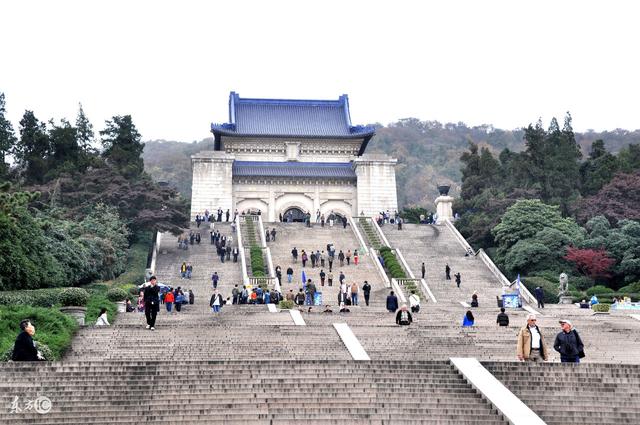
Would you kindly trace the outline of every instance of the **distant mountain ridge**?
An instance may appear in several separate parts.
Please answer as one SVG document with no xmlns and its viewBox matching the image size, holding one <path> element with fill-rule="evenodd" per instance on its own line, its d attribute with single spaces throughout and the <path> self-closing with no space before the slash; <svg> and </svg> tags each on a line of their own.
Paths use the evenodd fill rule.
<svg viewBox="0 0 640 425">
<path fill-rule="evenodd" d="M 433 202 L 437 194 L 437 184 L 451 184 L 451 194 L 456 197 L 461 186 L 460 157 L 463 152 L 468 149 L 469 143 L 474 143 L 488 148 L 497 155 L 505 148 L 516 152 L 524 148 L 523 129 L 507 130 L 497 129 L 489 125 L 469 127 L 462 122 L 445 124 L 435 121 L 421 121 L 415 118 L 409 118 L 400 120 L 387 126 L 376 124 L 376 134 L 369 144 L 367 152 L 388 154 L 398 159 L 396 171 L 399 207 L 421 206 L 434 210 Z M 165 181 L 176 188 L 182 195 L 189 199 L 191 195 L 191 163 L 190 156 L 200 151 L 213 149 L 213 138 L 207 138 L 198 142 L 186 143 L 174 141 L 154 140 L 146 142 L 143 155 L 146 170 L 156 181 Z M 620 129 L 611 131 L 575 133 L 576 140 L 586 157 L 593 141 L 600 139 L 604 140 L 607 150 L 613 153 L 632 143 L 640 143 L 640 130 L 631 131 Z"/>
</svg>

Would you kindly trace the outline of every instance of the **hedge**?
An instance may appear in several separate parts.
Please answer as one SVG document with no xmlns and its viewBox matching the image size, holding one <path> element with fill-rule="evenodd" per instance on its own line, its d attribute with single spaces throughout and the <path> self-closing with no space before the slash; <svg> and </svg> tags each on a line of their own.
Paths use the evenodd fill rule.
<svg viewBox="0 0 640 425">
<path fill-rule="evenodd" d="M 380 253 L 384 261 L 386 269 L 391 278 L 400 279 L 406 279 L 407 277 L 403 269 L 399 263 L 395 255 L 388 246 L 380 248 Z"/>
<path fill-rule="evenodd" d="M 250 260 L 252 275 L 254 277 L 266 277 L 265 269 L 265 265 L 262 250 L 259 246 L 254 245 L 250 247 Z"/>
<path fill-rule="evenodd" d="M 46 289 L 29 290 L 9 291 L 4 291 L 0 292 L 0 305 L 12 306 L 19 305 L 43 307 L 50 307 L 56 304 L 59 304 L 59 295 L 64 288 L 50 288 Z"/>
<path fill-rule="evenodd" d="M 594 295 L 602 295 L 606 294 L 608 296 L 613 293 L 616 292 L 612 289 L 601 285 L 597 285 L 587 289 L 586 294 L 590 297 Z"/>
<path fill-rule="evenodd" d="M 50 348 L 53 359 L 59 360 L 70 345 L 74 333 L 78 327 L 76 320 L 72 317 L 62 313 L 55 309 L 26 306 L 0 306 L 0 352 L 3 356 L 13 347 L 16 337 L 21 331 L 19 327 L 20 322 L 24 319 L 30 319 L 36 330 L 34 340 L 46 345 Z"/>
<path fill-rule="evenodd" d="M 610 310 L 610 304 L 605 303 L 601 303 L 592 306 L 592 310 L 595 312 L 609 312 Z"/>
</svg>

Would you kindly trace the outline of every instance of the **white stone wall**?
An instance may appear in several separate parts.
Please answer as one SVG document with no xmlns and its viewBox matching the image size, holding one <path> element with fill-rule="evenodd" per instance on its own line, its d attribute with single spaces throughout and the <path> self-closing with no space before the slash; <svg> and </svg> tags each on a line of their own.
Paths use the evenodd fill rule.
<svg viewBox="0 0 640 425">
<path fill-rule="evenodd" d="M 193 173 L 191 211 L 191 220 L 194 220 L 196 214 L 203 214 L 206 209 L 213 213 L 220 207 L 225 212 L 228 208 L 233 215 L 232 167 L 234 156 L 224 152 L 208 151 L 204 151 L 192 156 L 192 169 Z"/>
<path fill-rule="evenodd" d="M 363 213 L 367 216 L 377 216 L 379 212 L 388 210 L 392 213 L 397 210 L 397 197 L 395 171 L 395 167 L 397 160 L 384 155 L 368 155 L 366 154 L 355 159 L 354 162 L 355 171 L 357 176 L 357 214 Z"/>
<path fill-rule="evenodd" d="M 295 207 L 305 211 L 310 211 L 315 220 L 315 213 L 318 209 L 327 216 L 330 211 L 343 214 L 352 215 L 356 214 L 357 191 L 354 182 L 334 181 L 290 181 L 274 179 L 244 179 L 233 183 L 234 207 L 240 211 L 250 209 L 261 209 L 264 221 L 273 222 L 279 220 L 279 214 L 283 214 L 288 208 Z"/>
</svg>

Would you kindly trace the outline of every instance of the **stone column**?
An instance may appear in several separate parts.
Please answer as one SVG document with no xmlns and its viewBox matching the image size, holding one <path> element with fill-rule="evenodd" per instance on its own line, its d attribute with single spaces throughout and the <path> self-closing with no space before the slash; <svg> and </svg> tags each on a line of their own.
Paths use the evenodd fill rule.
<svg viewBox="0 0 640 425">
<path fill-rule="evenodd" d="M 234 156 L 225 152 L 217 151 L 203 151 L 192 156 L 192 167 L 193 173 L 191 211 L 191 220 L 195 220 L 195 214 L 202 213 L 207 209 L 213 214 L 219 207 L 225 212 L 228 208 L 233 216 L 233 195 L 232 168 Z"/>
<path fill-rule="evenodd" d="M 357 177 L 357 201 L 356 210 L 359 215 L 362 211 L 367 216 L 375 216 L 381 211 L 389 210 L 392 215 L 397 209 L 397 197 L 395 171 L 397 160 L 386 155 L 368 154 L 355 158 L 353 165 Z"/>
</svg>

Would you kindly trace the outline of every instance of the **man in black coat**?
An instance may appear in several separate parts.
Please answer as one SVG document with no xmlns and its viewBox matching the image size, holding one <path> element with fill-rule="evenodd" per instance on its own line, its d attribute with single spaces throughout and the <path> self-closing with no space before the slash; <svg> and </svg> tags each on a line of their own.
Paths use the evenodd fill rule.
<svg viewBox="0 0 640 425">
<path fill-rule="evenodd" d="M 145 314 L 147 322 L 147 329 L 155 330 L 155 325 L 157 313 L 159 310 L 159 288 L 157 285 L 157 280 L 156 276 L 152 276 L 149 281 L 150 285 L 144 288 L 144 292 Z"/>
<path fill-rule="evenodd" d="M 544 308 L 544 293 L 543 289 L 539 286 L 535 288 L 534 292 L 537 302 L 538 308 Z"/>
<path fill-rule="evenodd" d="M 559 320 L 562 330 L 556 337 L 554 344 L 554 349 L 560 353 L 561 361 L 563 363 L 580 363 L 580 358 L 584 357 L 584 345 L 579 335 L 569 320 Z"/>
<path fill-rule="evenodd" d="M 391 291 L 386 300 L 386 307 L 389 312 L 395 313 L 398 308 L 398 300 L 393 291 Z"/>
<path fill-rule="evenodd" d="M 369 306 L 369 302 L 371 289 L 371 285 L 367 282 L 369 281 L 364 281 L 364 284 L 362 288 L 364 295 L 366 305 Z"/>
<path fill-rule="evenodd" d="M 17 337 L 14 346 L 12 358 L 13 361 L 37 361 L 41 359 L 38 356 L 38 352 L 33 341 L 32 337 L 35 333 L 35 327 L 30 322 L 30 320 L 21 320 L 20 327 L 22 331 Z"/>
</svg>

